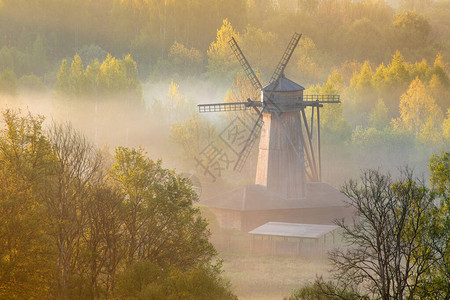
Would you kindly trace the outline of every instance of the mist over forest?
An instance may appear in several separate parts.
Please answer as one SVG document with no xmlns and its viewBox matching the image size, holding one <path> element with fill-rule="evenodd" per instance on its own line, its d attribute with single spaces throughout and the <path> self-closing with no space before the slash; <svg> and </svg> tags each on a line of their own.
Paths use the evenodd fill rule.
<svg viewBox="0 0 450 300">
<path fill-rule="evenodd" d="M 39 130 L 29 134 L 38 136 L 56 124 L 78 131 L 108 158 L 105 164 L 92 169 L 92 174 L 114 167 L 113 158 L 120 159 L 120 147 L 124 147 L 122 155 L 132 157 L 161 176 L 163 182 L 184 180 L 170 172 L 196 174 L 203 189 L 200 200 L 228 189 L 254 183 L 258 146 L 254 147 L 242 171 L 233 172 L 233 163 L 239 152 L 222 140 L 225 129 L 238 121 L 247 135 L 257 116 L 252 110 L 211 114 L 199 114 L 197 103 L 242 102 L 260 97 L 246 78 L 227 41 L 234 37 L 263 85 L 267 85 L 294 31 L 303 34 L 285 71 L 286 77 L 303 86 L 306 94 L 340 94 L 341 104 L 325 104 L 321 112 L 322 179 L 337 188 L 364 169 L 372 168 L 398 176 L 402 167 L 409 166 L 418 175 L 428 179 L 430 156 L 450 150 L 450 0 L 361 0 L 163 0 L 0 0 L 0 108 L 4 113 L 0 123 L 4 137 L 15 125 L 24 127 L 39 124 Z M 205 246 L 202 254 L 208 265 L 199 273 L 191 273 L 181 280 L 199 280 L 212 273 L 211 282 L 221 286 L 215 291 L 224 299 L 233 298 L 226 284 L 219 280 L 219 266 L 211 267 L 215 251 Z M 207 146 L 214 144 L 229 159 L 208 172 L 197 161 Z M 117 294 L 118 299 L 127 294 L 126 282 L 134 273 L 118 278 L 122 294 Z M 89 297 L 107 295 L 112 289 L 109 282 Z M 177 207 L 195 221 L 198 212 L 184 207 Z M 199 237 L 207 240 L 206 225 L 198 223 Z M 55 294 L 57 298 L 75 298 L 85 292 L 78 294 Z M 136 274 L 151 265 L 137 265 Z M 47 291 L 41 291 L 28 297 L 44 296 Z M 158 269 L 163 278 L 175 278 Z M 192 240 L 180 231 L 187 244 Z M 45 269 L 41 275 L 46 276 L 53 271 Z M 180 182 L 185 195 L 192 196 Z M 99 179 L 98 188 L 107 184 Z"/>
<path fill-rule="evenodd" d="M 224 116 L 197 115 L 196 103 L 219 103 L 223 101 L 242 101 L 253 96 L 242 76 L 242 71 L 228 44 L 229 38 L 234 37 L 264 84 L 272 73 L 293 32 L 304 34 L 285 73 L 291 79 L 307 88 L 306 93 L 336 93 L 341 95 L 342 105 L 325 106 L 322 119 L 324 172 L 325 180 L 335 184 L 343 183 L 335 177 L 337 170 L 346 172 L 344 179 L 361 168 L 380 167 L 395 172 L 395 167 L 407 164 L 425 173 L 427 157 L 449 145 L 449 88 L 448 65 L 450 34 L 448 20 L 450 5 L 448 1 L 401 1 L 394 3 L 379 1 L 194 1 L 101 1 L 2 1 L 0 8 L 1 21 L 0 60 L 2 101 L 10 107 L 19 106 L 43 114 L 49 119 L 70 120 L 99 147 L 123 145 L 143 146 L 152 157 L 161 157 L 168 166 L 189 172 L 196 172 L 194 158 L 227 124 Z M 252 171 L 256 156 L 255 150 L 242 177 L 244 181 Z M 198 126 L 197 133 L 182 131 L 179 126 Z"/>
</svg>

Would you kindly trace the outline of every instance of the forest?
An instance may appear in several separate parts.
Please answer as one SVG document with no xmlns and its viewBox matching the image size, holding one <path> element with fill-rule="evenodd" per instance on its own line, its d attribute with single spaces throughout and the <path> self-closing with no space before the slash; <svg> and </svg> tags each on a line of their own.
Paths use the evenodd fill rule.
<svg viewBox="0 0 450 300">
<path fill-rule="evenodd" d="M 234 172 L 229 162 L 236 159 L 236 150 L 227 146 L 221 137 L 225 129 L 239 121 L 245 130 L 257 117 L 250 111 L 209 115 L 199 114 L 196 105 L 200 103 L 240 102 L 257 97 L 227 42 L 234 37 L 263 85 L 267 83 L 294 32 L 302 33 L 302 37 L 285 71 L 287 77 L 305 87 L 305 94 L 340 94 L 341 104 L 325 105 L 321 112 L 323 179 L 336 187 L 347 186 L 343 183 L 370 168 L 402 177 L 401 168 L 407 166 L 427 178 L 433 178 L 429 157 L 442 154 L 444 175 L 450 147 L 450 0 L 182 0 L 0 0 L 0 163 L 0 299 L 42 298 L 45 294 L 57 299 L 105 298 L 156 299 L 167 297 L 189 299 L 234 298 L 230 285 L 221 275 L 221 261 L 209 239 L 209 229 L 195 202 L 227 188 L 253 183 L 257 150 L 255 146 L 241 174 Z M 199 166 L 198 159 L 209 145 L 214 144 L 231 159 L 208 173 Z M 202 195 L 195 194 L 192 185 L 181 173 L 195 174 L 203 187 Z M 335 289 L 329 282 L 317 281 L 311 289 Z M 448 197 L 448 182 L 439 196 L 430 192 L 431 197 Z M 174 254 L 185 251 L 185 260 Z M 194 283 L 207 282 L 202 290 Z M 428 189 L 433 183 L 425 182 L 422 187 Z"/>
<path fill-rule="evenodd" d="M 251 95 L 241 69 L 228 44 L 230 37 L 235 38 L 264 85 L 273 71 L 292 34 L 297 31 L 303 35 L 286 71 L 287 76 L 307 88 L 307 93 L 336 93 L 341 95 L 342 105 L 325 107 L 322 120 L 324 142 L 339 150 L 328 154 L 324 145 L 325 175 L 330 182 L 334 182 L 333 170 L 339 167 L 338 162 L 348 165 L 349 175 L 363 167 L 373 167 L 378 161 L 387 159 L 386 165 L 412 165 L 427 173 L 425 166 L 430 155 L 448 146 L 450 135 L 448 58 L 450 54 L 448 20 L 450 5 L 449 1 L 405 0 L 394 3 L 379 1 L 317 0 L 285 1 L 262 0 L 258 1 L 111 1 L 15 1 L 3 0 L 0 7 L 0 90 L 11 105 L 19 104 L 30 107 L 46 106 L 37 111 L 44 114 L 51 110 L 53 118 L 66 119 L 70 117 L 96 145 L 144 145 L 151 155 L 171 157 L 167 161 L 179 161 L 171 165 L 188 170 L 196 169 L 193 157 L 209 144 L 226 125 L 226 117 L 198 115 L 195 108 L 196 103 L 243 101 Z M 106 128 L 117 127 L 113 134 Z M 197 130 L 182 130 L 194 126 Z"/>
</svg>

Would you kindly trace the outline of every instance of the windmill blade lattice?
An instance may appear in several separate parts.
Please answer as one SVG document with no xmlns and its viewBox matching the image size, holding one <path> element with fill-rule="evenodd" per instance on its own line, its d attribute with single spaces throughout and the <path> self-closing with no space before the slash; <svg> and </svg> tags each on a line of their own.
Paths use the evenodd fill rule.
<svg viewBox="0 0 450 300">
<path fill-rule="evenodd" d="M 249 102 L 232 102 L 230 103 L 226 103 L 204 104 L 200 104 L 198 105 L 199 111 L 200 113 L 211 112 L 237 111 L 246 110 L 259 105 L 257 103 Z"/>
<path fill-rule="evenodd" d="M 295 33 L 294 34 L 285 51 L 274 72 L 269 82 L 269 84 L 279 79 L 282 75 L 284 72 L 284 70 L 290 59 L 301 37 L 301 34 Z"/>
<path fill-rule="evenodd" d="M 245 164 L 246 161 L 251 152 L 252 149 L 262 128 L 263 122 L 262 118 L 264 110 L 262 110 L 259 115 L 246 142 L 246 143 L 240 153 L 234 167 L 234 170 L 240 172 Z"/>
<path fill-rule="evenodd" d="M 229 42 L 229 44 L 232 50 L 242 67 L 247 77 L 250 81 L 255 90 L 260 90 L 262 89 L 262 85 L 248 62 L 240 48 L 234 38 L 232 38 Z"/>
</svg>

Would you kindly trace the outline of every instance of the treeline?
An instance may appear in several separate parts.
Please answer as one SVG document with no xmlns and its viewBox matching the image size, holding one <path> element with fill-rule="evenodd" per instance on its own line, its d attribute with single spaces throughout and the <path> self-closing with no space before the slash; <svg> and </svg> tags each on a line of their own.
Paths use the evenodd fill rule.
<svg viewBox="0 0 450 300">
<path fill-rule="evenodd" d="M 97 150 L 81 135 L 69 125 L 52 124 L 48 130 L 42 128 L 43 117 L 6 110 L 3 114 L 0 144 L 0 299 L 48 298 L 53 299 L 96 299 L 100 298 L 131 299 L 234 299 L 227 284 L 220 276 L 220 261 L 216 260 L 216 251 L 208 240 L 209 234 L 207 223 L 193 203 L 198 199 L 188 180 L 161 166 L 162 162 L 149 159 L 143 149 L 117 147 L 113 155 L 106 150 Z"/>
<path fill-rule="evenodd" d="M 303 32 L 305 42 L 301 53 L 294 60 L 300 69 L 299 74 L 306 72 L 304 81 L 324 79 L 331 68 L 341 65 L 345 61 L 363 61 L 368 59 L 377 64 L 388 61 L 397 49 L 409 60 L 418 61 L 424 58 L 430 61 L 440 52 L 447 60 L 450 53 L 448 41 L 447 18 L 450 8 L 448 1 L 400 1 L 400 7 L 394 8 L 383 1 L 318 0 L 286 1 L 265 0 L 255 1 L 238 0 L 228 1 L 211 0 L 189 1 L 125 1 L 103 0 L 99 1 L 51 0 L 28 1 L 24 0 L 3 0 L 0 9 L 0 70 L 11 69 L 18 78 L 32 74 L 42 77 L 46 84 L 50 86 L 54 82 L 58 65 L 63 58 L 73 57 L 77 52 L 85 62 L 90 63 L 96 58 L 103 60 L 108 52 L 117 57 L 123 57 L 129 54 L 138 62 L 141 78 L 158 77 L 162 74 L 197 76 L 206 72 L 210 63 L 210 47 L 223 20 L 227 19 L 241 35 L 242 45 L 251 62 L 258 67 L 264 76 L 268 78 L 293 31 Z"/>
<path fill-rule="evenodd" d="M 193 159 L 214 137 L 214 129 L 210 122 L 193 115 L 196 102 L 211 101 L 239 101 L 256 96 L 241 75 L 242 69 L 227 43 L 232 37 L 236 39 L 263 83 L 270 77 L 293 32 L 298 31 L 303 35 L 286 71 L 288 77 L 308 88 L 307 93 L 341 94 L 342 104 L 324 106 L 322 117 L 324 158 L 334 164 L 338 161 L 348 162 L 350 175 L 362 166 L 371 167 L 382 159 L 390 160 L 385 165 L 412 164 L 424 165 L 430 154 L 448 146 L 450 134 L 448 104 L 450 89 L 448 66 L 449 48 L 447 27 L 450 6 L 448 1 L 401 1 L 395 9 L 385 2 L 336 0 L 304 1 L 160 1 L 23 1 L 5 1 L 0 5 L 0 93 L 11 97 L 13 103 L 23 91 L 30 91 L 34 98 L 41 91 L 52 92 L 53 116 L 58 119 L 70 118 L 98 145 L 109 143 L 113 145 L 150 143 L 155 152 L 171 156 L 177 151 L 187 170 L 194 167 Z M 172 82 L 165 96 L 155 82 L 163 82 L 164 89 Z M 168 141 L 167 136 L 183 147 L 176 148 Z M 223 90 L 229 87 L 228 96 Z M 325 168 L 332 165 L 324 162 Z"/>
</svg>

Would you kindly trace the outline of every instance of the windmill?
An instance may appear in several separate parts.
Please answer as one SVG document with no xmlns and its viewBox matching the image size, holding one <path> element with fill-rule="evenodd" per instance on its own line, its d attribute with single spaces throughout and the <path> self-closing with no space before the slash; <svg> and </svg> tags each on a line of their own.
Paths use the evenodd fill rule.
<svg viewBox="0 0 450 300">
<path fill-rule="evenodd" d="M 285 77 L 284 71 L 302 35 L 295 32 L 271 77 L 268 85 L 263 87 L 234 38 L 228 42 L 242 67 L 246 76 L 255 90 L 261 90 L 261 99 L 247 99 L 247 101 L 230 103 L 202 104 L 198 105 L 200 113 L 209 112 L 236 111 L 252 109 L 256 111 L 258 116 L 249 136 L 235 163 L 234 170 L 241 171 L 259 135 L 260 139 L 255 185 L 265 186 L 268 190 L 288 200 L 305 199 L 305 190 L 306 178 L 311 182 L 321 182 L 320 131 L 320 108 L 326 103 L 340 103 L 338 95 L 303 95 L 304 88 L 298 84 Z M 309 124 L 305 111 L 306 107 L 311 107 L 311 118 Z M 313 126 L 316 121 L 315 132 Z"/>
</svg>

